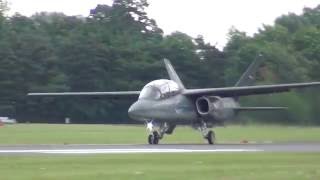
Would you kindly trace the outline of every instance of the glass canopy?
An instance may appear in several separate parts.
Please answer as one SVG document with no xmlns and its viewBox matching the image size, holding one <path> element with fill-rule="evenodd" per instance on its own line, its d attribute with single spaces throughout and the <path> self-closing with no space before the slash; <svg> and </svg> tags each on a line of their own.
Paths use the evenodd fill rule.
<svg viewBox="0 0 320 180">
<path fill-rule="evenodd" d="M 160 80 L 156 80 L 151 82 L 146 85 L 145 85 L 140 94 L 139 99 L 151 99 L 155 100 L 169 97 L 177 94 L 180 90 L 178 84 L 171 80 L 162 79 Z"/>
</svg>

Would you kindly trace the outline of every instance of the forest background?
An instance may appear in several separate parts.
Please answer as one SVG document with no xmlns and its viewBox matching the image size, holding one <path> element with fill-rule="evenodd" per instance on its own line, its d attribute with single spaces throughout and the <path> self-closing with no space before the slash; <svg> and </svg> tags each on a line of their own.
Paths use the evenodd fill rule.
<svg viewBox="0 0 320 180">
<path fill-rule="evenodd" d="M 116 91 L 139 90 L 148 82 L 157 79 L 168 78 L 162 61 L 163 57 L 170 59 L 181 77 L 187 88 L 200 88 L 233 86 L 247 67 L 258 55 L 262 54 L 263 64 L 256 75 L 255 84 L 289 83 L 311 81 L 320 81 L 320 6 L 313 8 L 305 8 L 300 16 L 292 13 L 278 17 L 273 25 L 266 25 L 251 37 L 231 26 L 228 37 L 228 44 L 221 50 L 209 43 L 200 35 L 194 38 L 182 32 L 175 32 L 165 36 L 162 30 L 153 19 L 149 18 L 145 10 L 148 6 L 147 0 L 114 0 L 113 5 L 99 5 L 90 11 L 89 17 L 73 16 L 68 16 L 61 13 L 52 13 L 44 12 L 35 14 L 29 17 L 18 14 L 7 16 L 8 6 L 4 0 L 0 0 L 0 116 L 8 116 L 22 122 L 61 123 L 67 116 L 75 123 L 136 123 L 127 117 L 127 109 L 134 99 L 82 98 L 77 97 L 67 98 L 32 98 L 25 96 L 29 92 L 101 91 Z M 288 106 L 289 110 L 285 112 L 272 112 L 242 113 L 235 123 L 269 123 L 311 125 L 320 125 L 319 111 L 320 107 L 320 100 L 319 89 L 312 88 L 280 94 L 246 97 L 240 99 L 241 104 L 253 106 Z"/>
</svg>

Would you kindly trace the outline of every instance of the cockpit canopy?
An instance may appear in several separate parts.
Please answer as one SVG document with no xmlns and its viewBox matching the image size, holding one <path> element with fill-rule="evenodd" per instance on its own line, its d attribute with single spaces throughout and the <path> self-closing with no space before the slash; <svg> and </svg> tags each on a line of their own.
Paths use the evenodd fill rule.
<svg viewBox="0 0 320 180">
<path fill-rule="evenodd" d="M 171 80 L 162 79 L 160 80 L 156 80 L 151 82 L 144 86 L 144 87 L 140 93 L 139 99 L 149 99 L 156 100 L 169 97 L 175 95 L 179 93 L 180 91 L 178 84 Z"/>
</svg>

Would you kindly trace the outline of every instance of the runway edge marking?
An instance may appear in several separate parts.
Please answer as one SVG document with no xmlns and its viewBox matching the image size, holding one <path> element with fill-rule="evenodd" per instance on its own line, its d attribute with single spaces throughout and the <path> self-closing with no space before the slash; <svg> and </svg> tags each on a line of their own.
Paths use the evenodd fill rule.
<svg viewBox="0 0 320 180">
<path fill-rule="evenodd" d="M 37 153 L 44 154 L 128 154 L 149 153 L 195 153 L 226 152 L 260 152 L 265 150 L 257 149 L 214 149 L 202 150 L 196 149 L 198 150 L 192 149 L 57 149 L 53 150 L 47 149 L 43 149 L 41 150 L 0 150 L 0 154 L 12 153 L 13 154 Z"/>
</svg>

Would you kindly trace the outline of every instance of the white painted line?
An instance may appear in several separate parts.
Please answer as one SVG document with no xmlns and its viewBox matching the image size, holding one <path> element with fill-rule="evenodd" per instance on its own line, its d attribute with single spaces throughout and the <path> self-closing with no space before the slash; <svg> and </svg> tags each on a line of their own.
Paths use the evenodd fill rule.
<svg viewBox="0 0 320 180">
<path fill-rule="evenodd" d="M 196 153 L 215 152 L 259 152 L 264 150 L 254 149 L 212 149 L 204 150 L 184 149 L 65 149 L 61 150 L 57 149 L 58 150 L 0 150 L 0 154 L 3 153 L 31 153 L 52 154 L 127 154 L 148 153 Z"/>
</svg>

